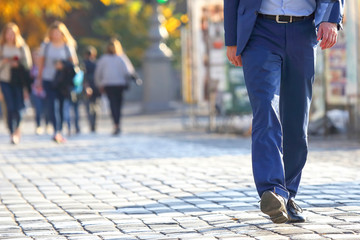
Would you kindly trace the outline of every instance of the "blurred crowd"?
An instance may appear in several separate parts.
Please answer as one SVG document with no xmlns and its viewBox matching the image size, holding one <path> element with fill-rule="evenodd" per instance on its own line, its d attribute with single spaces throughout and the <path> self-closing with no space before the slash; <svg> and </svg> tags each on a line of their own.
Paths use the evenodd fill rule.
<svg viewBox="0 0 360 240">
<path fill-rule="evenodd" d="M 81 133 L 81 128 L 79 122 L 79 105 L 84 103 L 91 132 L 96 132 L 99 107 L 99 100 L 102 94 L 106 95 L 109 103 L 113 122 L 113 135 L 119 135 L 121 131 L 121 111 L 123 103 L 123 94 L 128 88 L 131 81 L 139 82 L 134 67 L 124 52 L 121 44 L 116 38 L 111 38 L 105 47 L 106 52 L 97 60 L 97 49 L 90 45 L 78 58 L 76 41 L 72 36 L 65 24 L 56 20 L 50 26 L 41 45 L 36 49 L 30 50 L 22 36 L 19 27 L 14 23 L 8 23 L 2 30 L 0 36 L 0 87 L 1 113 L 9 131 L 11 144 L 19 144 L 21 137 L 21 123 L 25 105 L 25 99 L 29 99 L 34 110 L 35 134 L 51 133 L 54 141 L 61 144 L 66 141 L 63 130 L 64 125 L 68 135 Z"/>
</svg>

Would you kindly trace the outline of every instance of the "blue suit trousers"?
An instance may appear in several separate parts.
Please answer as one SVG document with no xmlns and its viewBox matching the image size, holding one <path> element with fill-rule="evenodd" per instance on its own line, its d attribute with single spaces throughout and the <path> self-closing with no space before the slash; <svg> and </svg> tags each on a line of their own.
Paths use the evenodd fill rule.
<svg viewBox="0 0 360 240">
<path fill-rule="evenodd" d="M 242 54 L 244 76 L 253 112 L 252 149 L 252 161 L 255 183 L 260 197 L 266 191 L 271 190 L 287 199 L 294 197 L 297 193 L 302 171 L 306 161 L 308 149 L 307 132 L 309 117 L 309 112 L 312 95 L 312 85 L 314 80 L 315 62 L 315 52 L 317 44 L 315 23 L 313 19 L 307 19 L 298 22 L 283 24 L 276 23 L 275 21 L 258 17 L 252 34 Z"/>
</svg>

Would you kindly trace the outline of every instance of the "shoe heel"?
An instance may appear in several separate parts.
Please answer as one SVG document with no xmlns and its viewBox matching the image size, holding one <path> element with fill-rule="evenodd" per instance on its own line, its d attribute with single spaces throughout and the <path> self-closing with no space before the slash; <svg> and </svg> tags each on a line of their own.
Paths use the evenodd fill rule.
<svg viewBox="0 0 360 240">
<path fill-rule="evenodd" d="M 286 223 L 289 219 L 286 213 L 282 212 L 281 213 L 281 214 L 277 216 L 273 217 L 270 218 L 272 222 L 277 224 Z"/>
<path fill-rule="evenodd" d="M 285 203 L 282 203 L 276 196 L 273 192 L 268 191 L 263 194 L 261 198 L 260 209 L 263 213 L 268 215 L 273 223 L 284 223 L 288 221 L 288 217 L 286 209 Z"/>
</svg>

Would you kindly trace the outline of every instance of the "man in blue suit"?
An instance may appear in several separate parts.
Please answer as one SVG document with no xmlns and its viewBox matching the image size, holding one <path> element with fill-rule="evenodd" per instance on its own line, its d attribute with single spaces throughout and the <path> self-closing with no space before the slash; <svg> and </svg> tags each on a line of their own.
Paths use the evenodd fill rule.
<svg viewBox="0 0 360 240">
<path fill-rule="evenodd" d="M 252 149 L 252 159 L 253 171 L 256 187 L 261 199 L 260 208 L 263 213 L 267 214 L 274 223 L 297 222 L 304 222 L 305 218 L 301 213 L 301 209 L 294 200 L 298 190 L 302 171 L 306 161 L 308 149 L 307 133 L 310 103 L 312 96 L 312 85 L 314 77 L 315 50 L 319 40 L 321 49 L 331 48 L 336 42 L 338 31 L 342 26 L 344 0 L 224 0 L 225 40 L 229 61 L 236 66 L 243 66 L 245 80 L 253 112 Z"/>
</svg>

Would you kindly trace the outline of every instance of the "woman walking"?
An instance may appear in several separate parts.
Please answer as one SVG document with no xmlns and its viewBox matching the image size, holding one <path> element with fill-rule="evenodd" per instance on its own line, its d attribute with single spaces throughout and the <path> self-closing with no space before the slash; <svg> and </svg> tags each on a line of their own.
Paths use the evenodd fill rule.
<svg viewBox="0 0 360 240">
<path fill-rule="evenodd" d="M 121 43 L 116 39 L 111 39 L 107 46 L 106 53 L 98 61 L 95 72 L 95 80 L 101 91 L 106 93 L 110 103 L 111 112 L 113 120 L 114 126 L 114 130 L 113 135 L 117 135 L 121 133 L 121 127 L 120 123 L 121 115 L 121 111 L 123 103 L 123 92 L 127 89 L 128 85 L 128 80 L 130 76 L 135 74 L 135 71 L 130 61 L 123 51 Z"/>
<path fill-rule="evenodd" d="M 21 35 L 19 28 L 15 23 L 7 23 L 0 34 L 0 84 L 2 93 L 4 97 L 7 113 L 7 125 L 10 132 L 11 144 L 18 144 L 20 140 L 20 125 L 22 117 L 22 111 L 25 106 L 24 103 L 23 89 L 24 85 L 25 71 L 20 72 L 24 74 L 19 74 L 20 69 L 30 69 L 32 64 L 30 51 Z"/>
<path fill-rule="evenodd" d="M 40 89 L 44 88 L 46 95 L 47 110 L 54 129 L 54 135 L 53 140 L 58 143 L 62 143 L 66 141 L 62 134 L 62 128 L 64 117 L 64 100 L 70 92 L 72 86 L 69 86 L 59 83 L 59 73 L 62 78 L 65 76 L 60 72 L 69 66 L 67 65 L 78 65 L 78 60 L 75 49 L 76 47 L 76 42 L 63 22 L 56 21 L 51 25 L 45 38 L 44 42 L 41 46 L 40 55 L 39 73 L 36 82 L 36 88 Z M 67 82 L 72 81 L 72 79 L 68 79 Z"/>
</svg>

